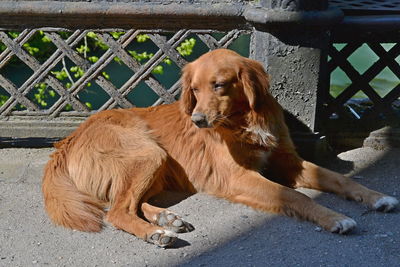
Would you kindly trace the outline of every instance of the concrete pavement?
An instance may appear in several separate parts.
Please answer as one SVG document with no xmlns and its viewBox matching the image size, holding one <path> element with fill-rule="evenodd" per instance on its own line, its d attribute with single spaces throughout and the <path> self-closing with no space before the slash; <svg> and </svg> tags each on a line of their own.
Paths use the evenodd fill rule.
<svg viewBox="0 0 400 267">
<path fill-rule="evenodd" d="M 355 219 L 359 226 L 353 233 L 343 236 L 328 233 L 307 222 L 301 222 L 291 218 L 258 212 L 244 206 L 200 194 L 189 197 L 169 208 L 181 215 L 196 228 L 193 232 L 179 235 L 180 239 L 172 249 L 161 249 L 146 243 L 127 233 L 107 227 L 102 232 L 94 234 L 73 231 L 53 226 L 44 212 L 40 187 L 43 167 L 52 149 L 0 149 L 0 266 L 172 266 L 176 265 L 191 266 L 400 266 L 400 213 L 398 207 L 394 212 L 387 214 L 369 211 L 366 207 L 347 201 L 335 196 L 310 190 L 304 191 L 318 202 Z M 352 174 L 357 181 L 372 188 L 400 198 L 400 149 L 376 151 L 370 148 L 361 148 L 340 154 L 338 159 L 325 162 L 331 169 Z"/>
</svg>

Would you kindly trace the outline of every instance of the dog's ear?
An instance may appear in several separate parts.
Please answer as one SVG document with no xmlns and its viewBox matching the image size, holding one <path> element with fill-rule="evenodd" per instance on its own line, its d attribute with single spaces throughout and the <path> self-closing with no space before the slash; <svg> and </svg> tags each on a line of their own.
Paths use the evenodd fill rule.
<svg viewBox="0 0 400 267">
<path fill-rule="evenodd" d="M 249 59 L 244 59 L 241 66 L 239 78 L 242 81 L 244 93 L 248 100 L 250 111 L 249 129 L 255 134 L 260 142 L 268 146 L 274 147 L 278 145 L 278 141 L 282 133 L 286 127 L 284 124 L 283 112 L 281 107 L 269 91 L 269 77 L 261 64 L 256 61 Z"/>
<path fill-rule="evenodd" d="M 272 97 L 269 92 L 269 77 L 260 63 L 254 60 L 249 59 L 245 59 L 241 67 L 239 75 L 243 85 L 244 93 L 247 97 L 250 108 L 256 112 L 261 111 L 262 105 L 269 104 L 265 101 L 269 102 L 268 99 Z"/>
<path fill-rule="evenodd" d="M 191 66 L 192 65 L 188 64 L 183 68 L 182 72 L 181 81 L 182 90 L 180 99 L 181 107 L 184 112 L 189 115 L 191 115 L 196 105 L 196 99 L 191 89 L 191 79 L 192 75 Z"/>
</svg>

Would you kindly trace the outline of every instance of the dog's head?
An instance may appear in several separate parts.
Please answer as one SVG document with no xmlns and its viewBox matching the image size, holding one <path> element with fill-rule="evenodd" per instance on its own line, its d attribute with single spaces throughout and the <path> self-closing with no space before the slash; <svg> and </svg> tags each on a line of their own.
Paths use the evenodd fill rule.
<svg viewBox="0 0 400 267">
<path fill-rule="evenodd" d="M 231 117 L 240 113 L 243 114 L 250 112 L 261 113 L 264 107 L 269 105 L 273 98 L 268 92 L 269 84 L 268 76 L 261 65 L 256 61 L 243 57 L 230 50 L 224 49 L 219 49 L 206 53 L 195 61 L 185 66 L 181 80 L 182 84 L 182 88 L 181 103 L 184 111 L 191 116 L 192 121 L 200 128 L 211 127 L 215 127 Z"/>
</svg>

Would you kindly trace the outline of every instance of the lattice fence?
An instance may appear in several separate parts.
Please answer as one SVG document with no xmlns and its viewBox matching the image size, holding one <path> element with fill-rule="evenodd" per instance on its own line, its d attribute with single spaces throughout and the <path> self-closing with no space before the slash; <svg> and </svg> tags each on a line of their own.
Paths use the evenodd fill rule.
<svg viewBox="0 0 400 267">
<path fill-rule="evenodd" d="M 329 4 L 336 7 L 340 8 L 348 14 L 355 12 L 358 14 L 361 12 L 366 12 L 371 13 L 371 11 L 376 12 L 375 11 L 388 13 L 400 9 L 400 0 L 329 0 Z"/>
<path fill-rule="evenodd" d="M 192 60 L 191 46 L 195 45 L 196 51 L 202 52 L 223 47 L 229 47 L 248 32 L 240 30 L 234 30 L 222 33 L 209 30 L 181 30 L 173 33 L 160 31 L 122 30 L 83 30 L 69 31 L 65 29 L 43 28 L 39 29 L 27 29 L 17 33 L 6 29 L 0 30 L 0 115 L 41 116 L 57 117 L 74 116 L 86 116 L 97 111 L 118 107 L 127 108 L 139 105 L 155 105 L 174 102 L 179 96 L 179 71 L 187 62 Z M 47 51 L 39 51 L 33 44 L 38 38 L 47 45 Z M 137 103 L 135 98 L 142 98 L 139 91 L 144 91 L 146 104 Z M 164 82 L 166 74 L 170 80 Z M 99 99 L 96 103 L 92 102 L 95 98 Z M 142 47 L 146 42 L 146 48 Z"/>
<path fill-rule="evenodd" d="M 339 89 L 337 85 L 331 86 L 326 106 L 331 119 L 345 118 L 366 119 L 377 118 L 382 119 L 396 117 L 400 117 L 400 103 L 399 99 L 400 95 L 400 43 L 390 43 L 382 44 L 378 42 L 350 42 L 350 43 L 331 45 L 329 53 L 328 67 L 332 77 L 335 73 L 340 75 L 343 83 Z M 363 62 L 356 62 L 355 57 L 361 58 Z"/>
</svg>

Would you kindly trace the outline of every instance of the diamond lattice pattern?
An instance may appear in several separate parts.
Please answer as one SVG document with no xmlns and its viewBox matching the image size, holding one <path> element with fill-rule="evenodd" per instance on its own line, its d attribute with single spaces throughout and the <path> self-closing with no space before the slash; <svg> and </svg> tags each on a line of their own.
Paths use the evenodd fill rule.
<svg viewBox="0 0 400 267">
<path fill-rule="evenodd" d="M 359 106 L 368 106 L 368 114 L 390 116 L 400 114 L 396 104 L 399 100 L 400 94 L 400 66 L 398 60 L 400 53 L 400 44 L 360 43 L 348 43 L 344 44 L 333 44 L 330 48 L 328 62 L 328 70 L 331 74 L 331 83 L 329 95 L 326 105 L 330 114 L 342 114 L 353 115 L 357 118 L 363 117 L 366 109 Z M 352 112 L 343 112 L 348 109 Z M 355 112 L 358 108 L 361 112 Z"/>
<path fill-rule="evenodd" d="M 40 115 L 52 117 L 65 116 L 86 116 L 96 111 L 114 108 L 126 108 L 138 106 L 158 105 L 175 101 L 179 96 L 179 77 L 181 68 L 187 63 L 206 51 L 223 47 L 229 47 L 237 42 L 242 42 L 246 32 L 238 30 L 222 33 L 218 33 L 207 30 L 182 30 L 175 32 L 145 31 L 138 30 L 116 31 L 97 31 L 85 30 L 67 31 L 63 29 L 28 29 L 21 32 L 0 30 L 0 115 Z"/>
</svg>

